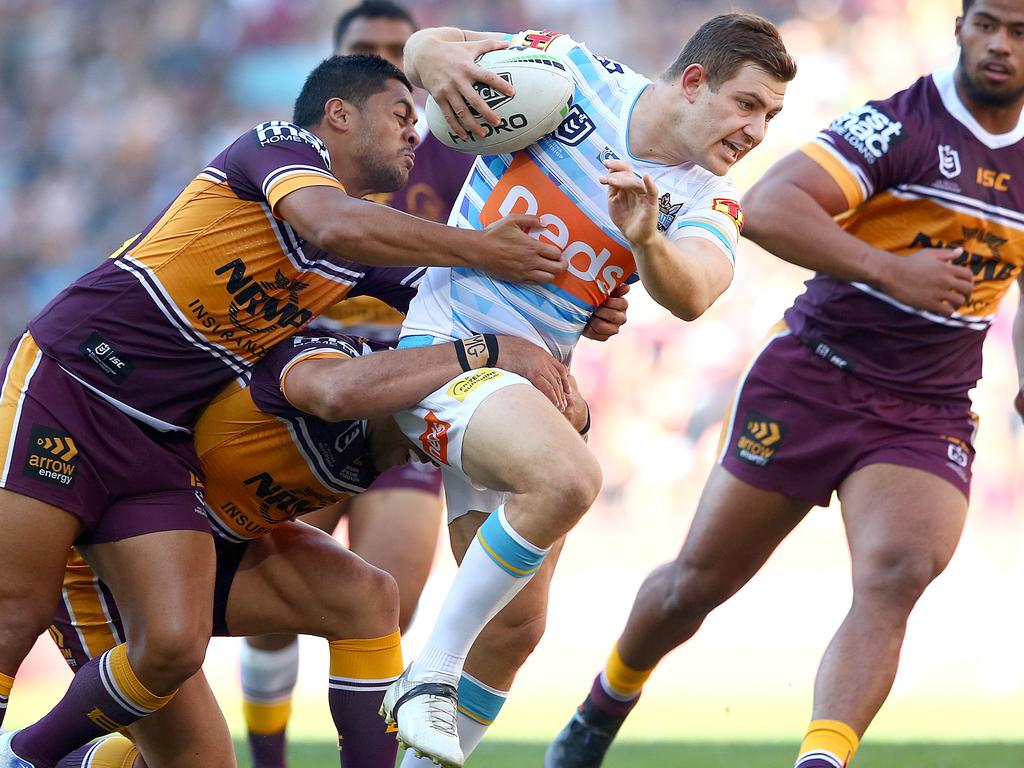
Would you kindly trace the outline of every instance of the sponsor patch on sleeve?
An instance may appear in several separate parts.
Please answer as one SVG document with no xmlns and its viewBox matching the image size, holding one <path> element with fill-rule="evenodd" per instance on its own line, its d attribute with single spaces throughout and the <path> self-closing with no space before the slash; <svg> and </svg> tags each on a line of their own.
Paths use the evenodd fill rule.
<svg viewBox="0 0 1024 768">
<path fill-rule="evenodd" d="M 738 233 L 742 231 L 745 219 L 740 203 L 734 199 L 726 198 L 714 198 L 712 202 L 712 209 L 727 216 L 731 219 L 737 228 Z"/>
<path fill-rule="evenodd" d="M 546 51 L 555 40 L 564 34 L 545 29 L 543 30 L 527 30 L 514 36 L 510 47 L 528 47 L 544 51 Z"/>
</svg>

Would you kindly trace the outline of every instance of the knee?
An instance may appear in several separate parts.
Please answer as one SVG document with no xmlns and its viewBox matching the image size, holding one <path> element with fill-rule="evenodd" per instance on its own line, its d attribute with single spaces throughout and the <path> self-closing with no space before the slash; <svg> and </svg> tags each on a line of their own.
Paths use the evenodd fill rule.
<svg viewBox="0 0 1024 768">
<path fill-rule="evenodd" d="M 129 635 L 128 647 L 129 657 L 136 674 L 143 683 L 156 693 L 164 693 L 179 686 L 201 669 L 212 630 L 212 620 L 196 617 L 191 621 L 183 617 L 168 617 L 165 621 L 150 624 L 143 632 Z"/>
<path fill-rule="evenodd" d="M 682 559 L 664 566 L 669 587 L 664 590 L 661 609 L 666 618 L 675 623 L 702 622 L 711 611 L 727 599 L 733 591 L 719 569 L 714 566 L 691 559 Z"/>
<path fill-rule="evenodd" d="M 602 483 L 602 472 L 596 459 L 589 450 L 583 449 L 552 464 L 544 467 L 543 485 L 538 486 L 546 489 L 552 501 L 566 516 L 581 517 L 591 506 L 599 494 Z"/>
<path fill-rule="evenodd" d="M 323 636 L 329 639 L 337 639 L 366 634 L 381 636 L 392 632 L 399 626 L 399 592 L 396 580 L 387 572 L 360 560 L 358 566 L 342 577 L 331 579 L 329 584 L 319 584 L 310 593 L 319 595 L 320 600 L 309 601 L 315 612 L 308 617 L 310 625 L 320 623 L 323 627 Z"/>
<path fill-rule="evenodd" d="M 908 614 L 929 585 L 942 570 L 930 558 L 899 552 L 878 553 L 861 567 L 854 565 L 854 602 L 866 602 L 893 611 Z"/>
</svg>

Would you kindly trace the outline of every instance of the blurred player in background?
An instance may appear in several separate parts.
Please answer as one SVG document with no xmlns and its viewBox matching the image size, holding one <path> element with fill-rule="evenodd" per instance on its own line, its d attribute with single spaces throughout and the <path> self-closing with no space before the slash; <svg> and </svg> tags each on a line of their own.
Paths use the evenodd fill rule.
<svg viewBox="0 0 1024 768">
<path fill-rule="evenodd" d="M 776 164 L 744 199 L 750 238 L 784 259 L 817 271 L 745 372 L 724 429 L 722 448 L 678 559 L 653 571 L 640 589 L 625 629 L 587 698 L 547 752 L 546 768 L 597 767 L 657 662 L 696 632 L 708 613 L 742 587 L 814 505 L 825 506 L 838 490 L 852 561 L 853 603 L 817 670 L 812 718 L 795 764 L 800 768 L 842 768 L 850 762 L 865 731 L 885 700 L 895 677 L 908 616 L 922 593 L 947 564 L 959 540 L 967 512 L 976 422 L 968 394 L 980 377 L 982 344 L 999 302 L 1024 264 L 1024 120 L 1024 0 L 965 0 L 954 30 L 962 52 L 957 67 L 934 73 L 888 99 L 869 103 L 838 118 L 811 143 Z"/>
<path fill-rule="evenodd" d="M 410 462 L 384 472 L 368 491 L 307 516 L 305 522 L 332 533 L 343 515 L 347 518 L 348 539 L 351 550 L 394 576 L 398 584 L 401 605 L 399 621 L 403 634 L 408 628 L 433 561 L 443 505 L 439 470 L 432 463 Z M 247 638 L 240 655 L 243 704 L 254 768 L 282 768 L 286 766 L 285 731 L 290 716 L 292 697 L 298 674 L 298 641 L 293 635 Z M 415 126 L 420 139 L 407 183 L 400 189 L 368 196 L 373 200 L 426 219 L 444 223 L 473 161 L 472 156 L 452 151 L 432 136 L 422 118 Z M 340 15 L 334 29 L 334 54 L 376 54 L 401 69 L 405 42 L 417 27 L 407 8 L 387 0 L 366 0 Z M 330 308 L 313 324 L 336 329 L 393 345 L 397 342 L 403 315 L 373 297 L 356 297 Z"/>
<path fill-rule="evenodd" d="M 293 122 L 269 121 L 243 134 L 204 168 L 143 232 L 127 240 L 118 252 L 56 297 L 11 346 L 0 401 L 5 447 L 0 486 L 0 526 L 7 544 L 0 595 L 0 695 L 8 696 L 18 666 L 52 617 L 71 544 L 89 543 L 89 562 L 124 606 L 127 640 L 82 667 L 61 702 L 35 725 L 0 738 L 0 765 L 52 768 L 62 756 L 100 734 L 120 729 L 166 705 L 202 664 L 211 630 L 215 552 L 201 494 L 201 473 L 190 430 L 203 407 L 232 379 L 247 380 L 251 367 L 275 345 L 347 294 L 369 293 L 387 299 L 394 284 L 381 278 L 382 265 L 485 264 L 498 275 L 543 281 L 565 269 L 559 250 L 528 236 L 522 229 L 540 225 L 537 217 L 509 217 L 484 232 L 464 232 L 357 199 L 362 195 L 399 188 L 406 181 L 417 142 L 411 87 L 403 72 L 375 56 L 329 58 L 311 72 L 296 102 Z"/>
<path fill-rule="evenodd" d="M 728 13 L 703 24 L 670 67 L 654 83 L 560 33 L 534 30 L 514 36 L 446 28 L 418 31 L 406 46 L 405 64 L 412 80 L 430 90 L 455 133 L 485 133 L 469 108 L 494 123 L 498 121 L 473 86 L 477 80 L 509 96 L 510 84 L 474 63 L 479 54 L 511 45 L 545 51 L 572 74 L 576 84 L 571 113 L 553 133 L 519 153 L 478 158 L 457 204 L 456 226 L 478 228 L 505 212 L 526 210 L 542 215 L 546 225 L 535 234 L 572 254 L 568 273 L 550 288 L 524 290 L 469 270 L 428 270 L 403 326 L 402 345 L 441 343 L 476 329 L 522 336 L 567 362 L 591 313 L 636 272 L 653 298 L 681 318 L 692 320 L 701 315 L 730 283 L 742 216 L 727 170 L 763 139 L 769 121 L 777 114 L 796 68 L 772 24 L 756 16 Z M 600 488 L 601 471 L 585 444 L 543 397 L 519 378 L 502 372 L 465 391 L 441 388 L 414 409 L 396 416 L 405 433 L 442 465 L 451 539 L 461 565 L 425 648 L 385 697 L 385 714 L 397 720 L 400 739 L 444 766 L 461 766 L 499 712 L 516 672 L 543 634 L 549 582 L 563 537 L 589 508 Z M 402 766 L 417 763 L 410 750 Z"/>
<path fill-rule="evenodd" d="M 382 471 L 407 458 L 410 446 L 389 415 L 464 371 L 459 350 L 475 340 L 416 350 L 383 351 L 355 337 L 313 330 L 284 340 L 254 367 L 248 387 L 231 382 L 205 410 L 196 425 L 196 450 L 206 477 L 205 496 L 217 548 L 214 635 L 240 635 L 255 631 L 304 633 L 328 639 L 330 648 L 329 700 L 344 768 L 394 768 L 397 744 L 378 713 L 385 686 L 402 671 L 396 584 L 390 576 L 359 558 L 324 533 L 295 519 L 343 497 L 365 491 Z M 86 746 L 61 762 L 61 768 L 96 768 L 117 754 L 120 767 L 140 752 L 149 766 L 230 766 L 235 758 L 223 718 L 201 672 L 188 681 L 171 704 L 129 728 L 136 747 L 122 738 Z M 62 598 L 51 632 L 74 671 L 116 646 L 124 633 L 115 599 L 79 559 L 68 567 Z M 511 337 L 495 337 L 500 361 L 545 386 L 548 375 L 567 376 L 564 367 L 531 343 Z M 395 269 L 397 280 L 411 270 Z"/>
</svg>

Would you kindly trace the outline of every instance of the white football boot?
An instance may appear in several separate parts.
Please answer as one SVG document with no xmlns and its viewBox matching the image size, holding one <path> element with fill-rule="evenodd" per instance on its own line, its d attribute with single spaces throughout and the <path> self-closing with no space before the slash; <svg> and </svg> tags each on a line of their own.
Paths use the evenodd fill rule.
<svg viewBox="0 0 1024 768">
<path fill-rule="evenodd" d="M 449 683 L 427 678 L 414 680 L 409 679 L 409 667 L 403 673 L 386 691 L 380 713 L 388 725 L 397 724 L 399 743 L 422 757 L 429 759 L 444 768 L 462 768 L 464 761 L 457 730 L 457 688 Z"/>
</svg>

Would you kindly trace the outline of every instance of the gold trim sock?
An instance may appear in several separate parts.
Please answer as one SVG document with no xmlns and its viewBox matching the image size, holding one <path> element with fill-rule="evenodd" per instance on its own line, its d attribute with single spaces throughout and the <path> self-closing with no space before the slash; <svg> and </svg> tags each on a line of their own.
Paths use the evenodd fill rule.
<svg viewBox="0 0 1024 768">
<path fill-rule="evenodd" d="M 794 768 L 847 768 L 859 745 L 859 738 L 851 727 L 842 722 L 833 720 L 813 720 L 809 725 L 800 748 Z"/>
</svg>

